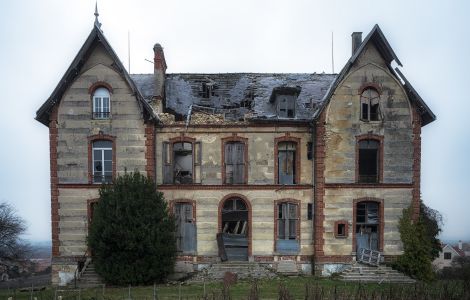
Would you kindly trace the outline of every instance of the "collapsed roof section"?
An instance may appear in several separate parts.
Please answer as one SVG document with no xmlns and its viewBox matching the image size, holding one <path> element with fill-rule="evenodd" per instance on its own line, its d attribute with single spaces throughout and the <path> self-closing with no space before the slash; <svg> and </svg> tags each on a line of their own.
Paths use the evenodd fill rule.
<svg viewBox="0 0 470 300">
<path fill-rule="evenodd" d="M 191 113 L 199 112 L 223 116 L 225 121 L 245 121 L 260 122 L 265 121 L 288 122 L 306 122 L 311 121 L 315 111 L 320 107 L 321 102 L 335 78 L 336 74 L 276 74 L 254 73 L 227 73 L 225 74 L 166 74 L 165 85 L 165 95 L 166 109 L 180 116 L 180 119 L 187 119 Z M 275 98 L 277 94 L 282 95 L 295 95 L 295 118 L 283 118 L 278 116 Z M 152 93 L 152 81 L 153 75 L 146 75 L 140 74 L 131 76 L 145 98 L 150 100 Z"/>
</svg>

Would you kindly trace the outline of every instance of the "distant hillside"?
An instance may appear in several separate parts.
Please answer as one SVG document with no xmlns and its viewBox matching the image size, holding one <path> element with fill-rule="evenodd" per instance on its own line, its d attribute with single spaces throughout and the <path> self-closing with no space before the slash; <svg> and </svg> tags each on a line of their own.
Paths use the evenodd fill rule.
<svg viewBox="0 0 470 300">
<path fill-rule="evenodd" d="M 38 242 L 31 242 L 31 253 L 28 258 L 34 259 L 45 258 L 50 258 L 51 256 L 51 241 L 42 241 Z"/>
</svg>

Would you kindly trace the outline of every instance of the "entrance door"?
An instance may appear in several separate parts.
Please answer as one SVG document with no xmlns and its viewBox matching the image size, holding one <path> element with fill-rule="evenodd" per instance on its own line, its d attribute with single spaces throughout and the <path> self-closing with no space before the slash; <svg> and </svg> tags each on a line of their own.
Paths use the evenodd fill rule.
<svg viewBox="0 0 470 300">
<path fill-rule="evenodd" d="M 376 202 L 358 202 L 356 209 L 356 252 L 360 253 L 359 252 L 361 248 L 379 251 L 379 226 L 380 222 L 379 209 L 379 204 Z"/>
<path fill-rule="evenodd" d="M 224 247 L 227 260 L 243 261 L 248 261 L 248 233 L 249 229 L 248 218 L 248 209 L 244 200 L 240 198 L 230 198 L 224 202 L 222 210 L 222 245 L 218 246 Z"/>
<path fill-rule="evenodd" d="M 174 206 L 174 210 L 176 221 L 176 235 L 177 251 L 184 253 L 192 253 L 196 251 L 196 230 L 195 223 L 193 217 L 193 207 L 191 203 L 176 203 Z"/>
</svg>

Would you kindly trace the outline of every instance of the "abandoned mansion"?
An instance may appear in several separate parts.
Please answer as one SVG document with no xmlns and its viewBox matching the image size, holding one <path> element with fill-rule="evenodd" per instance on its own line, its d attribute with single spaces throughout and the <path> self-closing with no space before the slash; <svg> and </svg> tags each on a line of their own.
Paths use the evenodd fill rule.
<svg viewBox="0 0 470 300">
<path fill-rule="evenodd" d="M 312 73 L 304 74 L 280 73 L 276 74 L 258 73 L 180 74 L 168 73 L 163 47 L 154 45 L 154 74 L 129 74 L 104 36 L 97 21 L 90 34 L 51 95 L 37 111 L 36 120 L 49 127 L 51 190 L 53 284 L 63 284 L 72 279 L 78 266 L 90 252 L 86 240 L 94 206 L 99 200 L 99 187 L 126 171 L 137 170 L 155 180 L 177 222 L 177 272 L 190 273 L 223 261 L 246 261 L 268 265 L 275 270 L 281 263 L 298 273 L 321 273 L 354 262 L 359 249 L 371 249 L 379 252 L 384 261 L 392 260 L 404 252 L 397 226 L 403 209 L 412 206 L 414 215 L 418 215 L 420 194 L 421 128 L 436 118 L 396 65 L 403 66 L 379 27 L 375 26 L 365 38 L 358 32 L 352 33 L 352 55 L 339 74 Z"/>
</svg>

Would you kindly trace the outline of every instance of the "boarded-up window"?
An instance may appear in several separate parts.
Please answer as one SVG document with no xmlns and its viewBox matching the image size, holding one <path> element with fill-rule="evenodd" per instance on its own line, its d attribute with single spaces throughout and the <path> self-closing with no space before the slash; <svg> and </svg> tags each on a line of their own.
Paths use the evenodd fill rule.
<svg viewBox="0 0 470 300">
<path fill-rule="evenodd" d="M 278 145 L 278 184 L 295 184 L 296 166 L 296 142 L 280 142 Z"/>
<path fill-rule="evenodd" d="M 380 120 L 380 96 L 376 89 L 370 88 L 366 88 L 361 95 L 361 120 L 366 121 L 376 121 Z"/>
<path fill-rule="evenodd" d="M 112 181 L 112 156 L 113 158 L 112 149 L 112 142 L 104 140 L 93 141 L 93 183 L 108 183 Z"/>
<path fill-rule="evenodd" d="M 192 143 L 184 142 L 177 142 L 173 144 L 173 157 L 174 159 L 173 170 L 174 184 L 188 184 L 193 183 L 193 150 Z"/>
<path fill-rule="evenodd" d="M 190 252 L 196 250 L 196 231 L 194 222 L 193 217 L 193 209 L 192 204 L 188 203 L 178 203 L 174 205 L 174 210 L 176 222 L 176 235 L 177 251 L 182 252 Z"/>
<path fill-rule="evenodd" d="M 359 182 L 364 183 L 377 183 L 379 179 L 379 149 L 380 143 L 376 140 L 360 140 L 359 143 L 359 156 L 358 160 L 359 176 Z"/>
<path fill-rule="evenodd" d="M 295 116 L 295 101 L 297 97 L 296 95 L 278 95 L 277 97 L 278 113 L 278 117 L 285 118 L 294 118 Z"/>
<path fill-rule="evenodd" d="M 238 142 L 229 142 L 225 144 L 225 180 L 225 184 L 240 184 L 245 183 L 245 147 L 244 143 Z"/>
</svg>

